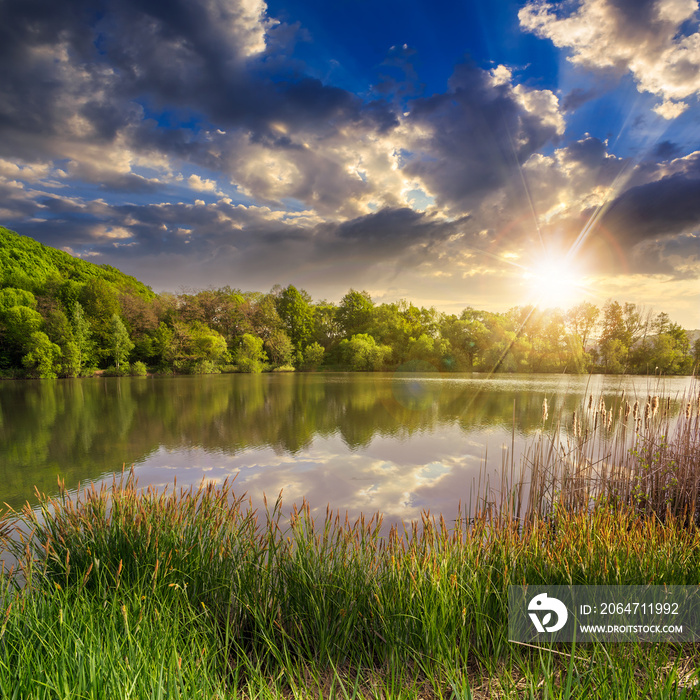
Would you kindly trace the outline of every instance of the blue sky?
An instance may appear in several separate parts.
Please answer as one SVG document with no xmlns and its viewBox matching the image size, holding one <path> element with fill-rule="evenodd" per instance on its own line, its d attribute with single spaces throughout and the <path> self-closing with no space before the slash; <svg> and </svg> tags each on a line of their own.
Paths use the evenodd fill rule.
<svg viewBox="0 0 700 700">
<path fill-rule="evenodd" d="M 585 300 L 602 305 L 609 297 L 665 312 L 688 328 L 700 328 L 700 14 L 697 0 L 435 1 L 355 0 L 70 0 L 4 0 L 0 10 L 0 108 L 0 224 L 94 262 L 115 265 L 161 291 L 225 285 L 264 292 L 276 284 L 304 286 L 315 299 L 339 300 L 350 287 L 367 290 L 376 302 L 407 299 L 453 313 L 467 306 L 497 311 L 530 302 L 563 307 Z"/>
</svg>

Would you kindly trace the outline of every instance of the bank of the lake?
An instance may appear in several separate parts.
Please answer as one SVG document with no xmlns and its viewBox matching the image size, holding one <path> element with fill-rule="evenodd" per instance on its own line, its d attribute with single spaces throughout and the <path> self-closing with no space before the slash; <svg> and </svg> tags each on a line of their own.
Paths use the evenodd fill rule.
<svg viewBox="0 0 700 700">
<path fill-rule="evenodd" d="M 276 503 L 256 513 L 229 483 L 204 485 L 197 491 L 140 490 L 131 477 L 108 488 L 42 500 L 40 509 L 27 508 L 21 516 L 5 516 L 0 531 L 6 536 L 19 523 L 35 530 L 17 554 L 26 588 L 13 588 L 11 575 L 2 576 L 3 617 L 0 628 L 0 692 L 3 697 L 42 698 L 186 697 L 191 698 L 577 698 L 670 698 L 695 696 L 698 664 L 696 646 L 659 643 L 560 645 L 555 649 L 521 647 L 508 641 L 508 585 L 698 585 L 700 581 L 700 507 L 698 489 L 700 454 L 700 396 L 692 395 L 678 417 L 671 414 L 668 401 L 659 396 L 637 406 L 622 401 L 616 410 L 599 397 L 577 419 L 573 436 L 536 434 L 527 453 L 531 468 L 529 506 L 519 510 L 520 483 L 497 505 L 484 498 L 474 518 L 450 523 L 431 517 L 382 537 L 380 523 L 371 517 L 352 521 L 330 512 L 316 520 L 306 507 L 287 517 Z M 615 469 L 591 469 L 591 448 L 600 432 L 609 436 L 609 455 L 620 457 Z M 634 420 L 635 446 L 627 450 L 626 420 Z"/>
</svg>

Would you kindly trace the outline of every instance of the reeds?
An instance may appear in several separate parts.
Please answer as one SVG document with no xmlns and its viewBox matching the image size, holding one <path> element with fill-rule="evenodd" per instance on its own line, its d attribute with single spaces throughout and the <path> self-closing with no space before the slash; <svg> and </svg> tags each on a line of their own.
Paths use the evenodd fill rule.
<svg viewBox="0 0 700 700">
<path fill-rule="evenodd" d="M 544 433 L 531 446 L 497 509 L 491 504 L 449 522 L 429 516 L 382 536 L 381 517 L 342 519 L 331 510 L 315 522 L 306 503 L 285 516 L 280 498 L 259 514 L 225 482 L 183 491 L 142 490 L 129 474 L 105 488 L 41 498 L 41 508 L 6 516 L 0 534 L 18 559 L 14 571 L 3 571 L 0 592 L 0 697 L 45 698 L 187 697 L 307 698 L 664 697 L 695 682 L 695 651 L 693 647 L 592 645 L 553 652 L 516 647 L 507 640 L 507 591 L 510 584 L 700 584 L 700 531 L 697 527 L 698 404 L 688 400 L 678 416 L 672 416 L 668 402 L 651 400 L 635 409 L 622 399 L 612 405 L 591 400 L 551 437 Z M 8 536 L 10 528 L 21 528 L 23 535 Z"/>
<path fill-rule="evenodd" d="M 512 509 L 502 510 L 501 517 L 522 519 L 527 523 L 546 516 L 556 509 L 569 511 L 588 510 L 600 503 L 629 506 L 637 513 L 664 519 L 671 516 L 688 524 L 700 525 L 700 390 L 693 394 L 681 397 L 674 410 L 670 399 L 651 394 L 643 401 L 636 400 L 632 406 L 623 394 L 607 406 L 603 396 L 595 403 L 592 396 L 569 418 L 560 416 L 551 430 L 541 432 L 526 451 L 518 480 L 506 481 L 505 492 L 523 492 L 523 482 L 527 484 L 526 499 L 516 499 L 517 512 Z"/>
</svg>

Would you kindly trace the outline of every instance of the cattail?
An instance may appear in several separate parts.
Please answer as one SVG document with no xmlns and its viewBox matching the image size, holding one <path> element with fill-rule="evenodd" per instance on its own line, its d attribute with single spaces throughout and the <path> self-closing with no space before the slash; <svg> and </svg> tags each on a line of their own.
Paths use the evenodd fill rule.
<svg viewBox="0 0 700 700">
<path fill-rule="evenodd" d="M 624 417 L 625 421 L 627 420 L 630 414 L 631 410 L 631 406 L 628 400 L 625 403 Z"/>
<path fill-rule="evenodd" d="M 612 408 L 608 414 L 607 427 L 608 430 L 611 430 L 612 426 L 613 414 Z"/>
<path fill-rule="evenodd" d="M 606 406 L 605 401 L 603 396 L 602 395 L 600 401 L 599 406 L 599 410 L 603 413 L 605 413 L 606 409 Z"/>
<path fill-rule="evenodd" d="M 633 417 L 635 421 L 636 421 L 639 415 L 639 402 L 637 399 L 634 404 L 633 411 Z"/>
<path fill-rule="evenodd" d="M 588 407 L 588 411 L 592 409 L 593 402 L 593 398 L 592 393 L 589 397 Z M 699 399 L 699 405 L 700 403 L 700 397 Z"/>
<path fill-rule="evenodd" d="M 652 404 L 649 403 L 645 404 L 644 419 L 645 423 L 646 423 L 650 420 L 651 414 L 651 405 Z"/>
<path fill-rule="evenodd" d="M 542 421 L 544 422 L 547 420 L 548 416 L 548 406 L 546 396 L 543 401 L 542 412 Z"/>
<path fill-rule="evenodd" d="M 659 398 L 658 396 L 654 396 L 651 400 L 651 412 L 654 417 L 657 414 L 659 405 Z"/>
<path fill-rule="evenodd" d="M 685 414 L 686 419 L 690 419 L 691 415 L 691 404 L 692 403 L 688 402 L 686 407 Z"/>
</svg>

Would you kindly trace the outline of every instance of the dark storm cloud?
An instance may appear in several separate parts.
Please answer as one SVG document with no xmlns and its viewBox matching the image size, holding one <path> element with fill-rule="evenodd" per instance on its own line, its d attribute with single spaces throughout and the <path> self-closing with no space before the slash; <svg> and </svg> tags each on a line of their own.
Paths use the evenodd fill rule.
<svg viewBox="0 0 700 700">
<path fill-rule="evenodd" d="M 64 139 L 95 143 L 113 140 L 120 131 L 143 128 L 144 108 L 160 121 L 151 123 L 150 131 L 168 132 L 163 115 L 212 124 L 224 129 L 240 127 L 263 139 L 269 134 L 270 123 L 283 121 L 293 130 L 304 129 L 328 136 L 347 123 L 364 124 L 368 129 L 387 130 L 398 122 L 389 105 L 379 100 L 367 105 L 357 96 L 305 74 L 298 62 L 274 60 L 264 52 L 264 31 L 272 23 L 256 15 L 254 3 L 176 0 L 167 2 L 121 0 L 56 3 L 51 0 L 7 0 L 0 5 L 0 63 L 10 69 L 0 85 L 0 133 L 3 153 L 28 159 L 60 155 Z M 197 127 L 189 127 L 189 141 L 196 140 Z M 131 145 L 144 146 L 144 141 L 137 136 Z M 172 145 L 176 148 L 184 142 L 176 136 Z M 168 137 L 159 143 L 167 148 Z"/>
<path fill-rule="evenodd" d="M 431 133 L 424 154 L 409 156 L 405 171 L 426 181 L 439 203 L 468 208 L 477 198 L 502 186 L 523 162 L 543 145 L 557 137 L 556 126 L 544 121 L 541 116 L 528 112 L 518 101 L 509 83 L 495 84 L 490 75 L 471 63 L 464 63 L 456 69 L 446 93 L 415 101 L 407 123 L 429 129 Z"/>
<path fill-rule="evenodd" d="M 434 216 L 408 208 L 388 208 L 378 212 L 347 221 L 335 226 L 325 227 L 331 234 L 327 241 L 332 245 L 343 244 L 356 247 L 365 251 L 368 256 L 384 252 L 393 254 L 417 244 L 425 245 L 445 239 L 459 231 L 468 217 L 464 217 L 457 221 L 449 221 L 439 220 Z"/>
<path fill-rule="evenodd" d="M 680 234 L 692 229 L 700 229 L 700 170 L 693 173 L 676 174 L 658 181 L 631 188 L 619 196 L 610 207 L 603 219 L 602 225 L 612 232 L 621 244 L 632 245 L 650 239 Z"/>
</svg>

